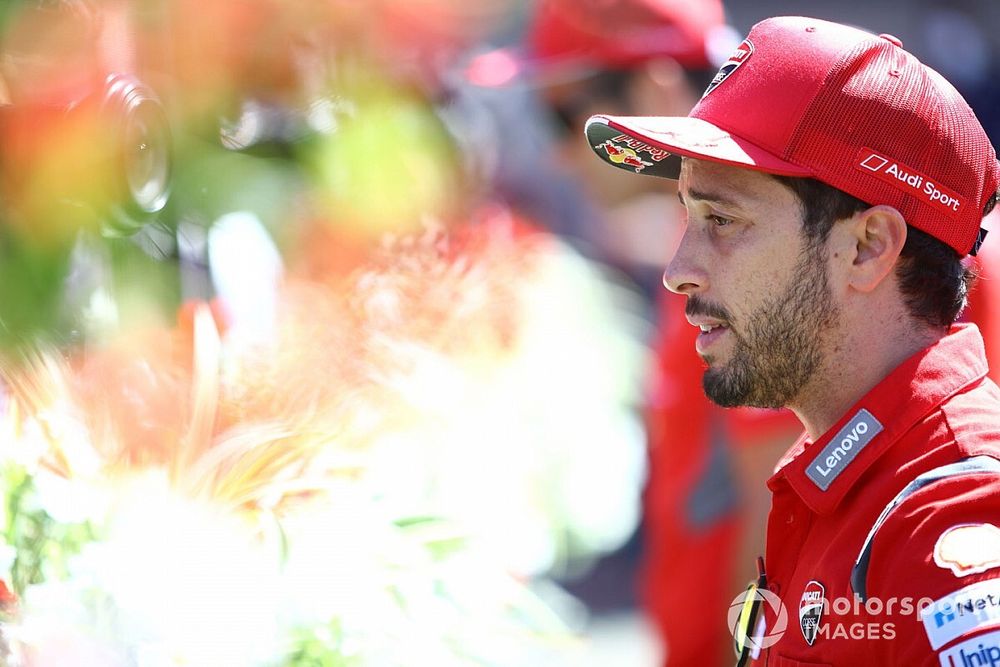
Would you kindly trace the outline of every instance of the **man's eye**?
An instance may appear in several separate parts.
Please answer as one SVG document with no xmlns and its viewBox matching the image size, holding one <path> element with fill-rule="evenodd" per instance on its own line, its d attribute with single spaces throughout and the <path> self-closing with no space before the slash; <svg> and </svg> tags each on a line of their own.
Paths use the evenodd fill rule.
<svg viewBox="0 0 1000 667">
<path fill-rule="evenodd" d="M 732 223 L 732 219 L 717 215 L 710 215 L 709 218 L 716 226 L 726 226 Z"/>
</svg>

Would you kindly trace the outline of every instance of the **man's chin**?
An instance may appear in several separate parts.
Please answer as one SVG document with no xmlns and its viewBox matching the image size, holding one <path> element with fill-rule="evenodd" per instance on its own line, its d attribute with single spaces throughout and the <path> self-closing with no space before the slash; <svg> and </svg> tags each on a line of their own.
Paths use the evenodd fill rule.
<svg viewBox="0 0 1000 667">
<path fill-rule="evenodd" d="M 762 391 L 760 386 L 752 382 L 745 376 L 741 378 L 734 378 L 731 370 L 727 367 L 710 367 L 703 376 L 702 383 L 704 392 L 711 402 L 724 408 L 747 407 L 769 409 L 779 409 L 788 405 L 790 401 L 784 399 L 782 393 Z"/>
<path fill-rule="evenodd" d="M 707 397 L 718 406 L 726 408 L 733 407 L 739 407 L 747 404 L 748 393 L 744 388 L 736 386 L 731 377 L 728 376 L 724 367 L 713 366 L 712 360 L 706 359 L 709 368 L 705 371 L 702 381 L 703 389 Z"/>
</svg>

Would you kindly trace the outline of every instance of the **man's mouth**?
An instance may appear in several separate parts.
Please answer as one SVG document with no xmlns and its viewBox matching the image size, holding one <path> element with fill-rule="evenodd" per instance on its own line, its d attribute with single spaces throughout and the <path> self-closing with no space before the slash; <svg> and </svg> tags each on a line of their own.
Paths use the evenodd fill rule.
<svg viewBox="0 0 1000 667">
<path fill-rule="evenodd" d="M 699 333 L 696 339 L 696 351 L 703 357 L 708 356 L 709 348 L 716 345 L 721 339 L 726 338 L 730 329 L 728 313 L 723 307 L 701 300 L 698 296 L 694 296 L 689 299 L 685 309 L 685 316 L 689 323 L 699 329 Z"/>
<path fill-rule="evenodd" d="M 703 356 L 708 353 L 709 349 L 725 337 L 729 330 L 728 325 L 719 323 L 720 324 L 699 324 L 700 333 L 697 337 L 695 346 L 698 354 Z"/>
</svg>

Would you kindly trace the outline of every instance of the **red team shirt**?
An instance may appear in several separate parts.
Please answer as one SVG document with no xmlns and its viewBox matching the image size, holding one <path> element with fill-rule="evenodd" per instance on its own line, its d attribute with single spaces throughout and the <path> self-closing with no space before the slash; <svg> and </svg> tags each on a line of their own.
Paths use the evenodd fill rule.
<svg viewBox="0 0 1000 667">
<path fill-rule="evenodd" d="M 897 526 L 902 514 L 894 513 L 873 538 L 868 576 L 868 595 L 884 602 L 886 597 L 897 597 L 891 613 L 879 618 L 833 619 L 833 602 L 839 597 L 854 600 L 849 585 L 853 564 L 873 523 L 894 494 L 924 471 L 956 459 L 940 451 L 928 459 L 927 443 L 908 444 L 919 434 L 916 426 L 882 462 L 885 434 L 871 442 L 872 452 L 856 459 L 824 492 L 799 469 L 810 461 L 809 456 L 790 466 L 788 454 L 781 463 L 786 466 L 769 484 L 775 495 L 768 537 L 767 570 L 786 608 L 786 636 L 771 649 L 771 664 L 885 665 L 889 664 L 1000 665 L 1000 655 L 992 664 L 968 653 L 949 656 L 945 643 L 945 662 L 938 663 L 921 618 L 899 613 L 903 598 L 939 597 L 1000 575 L 1000 569 L 959 577 L 933 564 L 933 548 L 939 535 L 916 534 L 911 525 Z M 788 411 L 717 408 L 706 399 L 700 386 L 705 367 L 693 349 L 697 330 L 684 321 L 684 299 L 667 296 L 661 301 L 663 327 L 657 344 L 658 372 L 649 398 L 650 470 L 645 500 L 645 555 L 641 581 L 645 606 L 667 646 L 666 666 L 678 667 L 731 664 L 732 656 L 726 614 L 737 593 L 729 573 L 750 570 L 749 564 L 738 562 L 738 543 L 746 527 L 741 494 L 758 492 L 748 488 L 727 494 L 703 481 L 712 475 L 712 440 L 719 440 L 725 448 L 735 448 L 783 433 L 802 432 L 797 419 Z M 1000 363 L 1000 323 L 994 306 L 1000 259 L 984 252 L 978 259 L 981 278 L 971 294 L 967 315 L 982 329 L 994 378 Z M 802 629 L 803 597 L 810 580 L 822 585 L 828 611 L 817 620 L 826 630 L 807 645 Z M 926 404 L 926 392 L 909 399 L 910 391 L 928 392 L 934 383 L 910 381 L 914 386 L 901 386 L 900 369 L 868 396 L 897 392 L 898 412 Z M 928 359 L 937 361 L 941 383 L 984 372 L 980 351 L 963 367 L 949 357 L 940 361 L 940 350 Z M 944 480 L 908 501 L 902 512 L 921 498 L 971 484 L 988 496 L 995 486 L 979 480 Z M 726 498 L 706 520 L 696 521 L 690 511 L 701 487 Z M 935 578 L 901 569 L 902 580 L 879 573 L 905 563 L 903 554 L 922 559 L 928 567 L 934 566 Z M 831 563 L 826 551 L 804 547 L 803 531 L 814 544 L 833 541 L 837 519 L 847 517 L 850 525 L 836 529 L 838 564 Z M 847 644 L 861 655 L 826 657 L 831 645 Z M 1000 427 L 1000 408 L 994 405 L 995 417 L 985 416 L 982 428 Z M 875 474 L 883 485 L 868 493 L 867 478 Z M 822 497 L 837 498 L 837 506 L 825 512 Z M 815 523 L 816 538 L 796 518 Z M 982 522 L 1000 527 L 1000 512 Z M 851 632 L 872 640 L 844 642 Z M 865 502 L 859 508 L 850 500 L 863 491 Z M 807 443 L 803 438 L 789 451 L 801 452 Z M 978 340 L 965 343 L 966 352 L 980 347 Z M 890 414 L 888 424 L 897 429 L 901 423 Z M 792 577 L 790 569 L 796 562 L 802 570 Z M 934 582 L 936 587 L 923 590 L 922 581 Z M 871 466 L 860 483 L 853 478 Z M 929 406 L 920 419 L 935 413 Z M 969 592 L 994 594 L 976 587 Z M 971 520 L 954 516 L 956 524 Z"/>
<path fill-rule="evenodd" d="M 764 648 L 754 663 L 773 667 L 887 665 L 966 667 L 1000 666 L 1000 471 L 1000 390 L 988 377 L 983 340 L 975 324 L 959 324 L 940 341 L 905 361 L 846 413 L 844 417 L 816 442 L 801 438 L 779 464 L 778 472 L 767 482 L 772 494 L 765 561 L 769 590 L 783 602 L 787 625 L 781 635 L 780 607 L 765 603 L 763 636 Z M 952 464 L 975 458 L 986 467 L 960 471 Z M 866 567 L 854 567 L 878 521 L 869 544 Z M 885 510 L 905 488 L 907 493 L 891 510 Z"/>
</svg>

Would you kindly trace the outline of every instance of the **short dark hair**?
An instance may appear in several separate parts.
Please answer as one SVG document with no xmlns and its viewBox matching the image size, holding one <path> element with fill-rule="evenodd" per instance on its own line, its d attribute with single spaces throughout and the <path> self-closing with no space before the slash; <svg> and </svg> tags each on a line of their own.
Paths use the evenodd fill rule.
<svg viewBox="0 0 1000 667">
<path fill-rule="evenodd" d="M 969 291 L 976 277 L 973 267 L 962 259 L 956 251 L 940 240 L 908 224 L 907 236 L 895 273 L 905 303 L 911 316 L 933 327 L 948 327 L 956 321 L 966 305 Z M 803 226 L 806 237 L 812 248 L 824 244 L 835 222 L 871 207 L 868 203 L 816 179 L 774 176 L 780 182 L 790 189 L 800 201 L 803 213 Z M 998 201 L 995 193 L 986 204 L 983 215 L 989 214 Z"/>
</svg>

